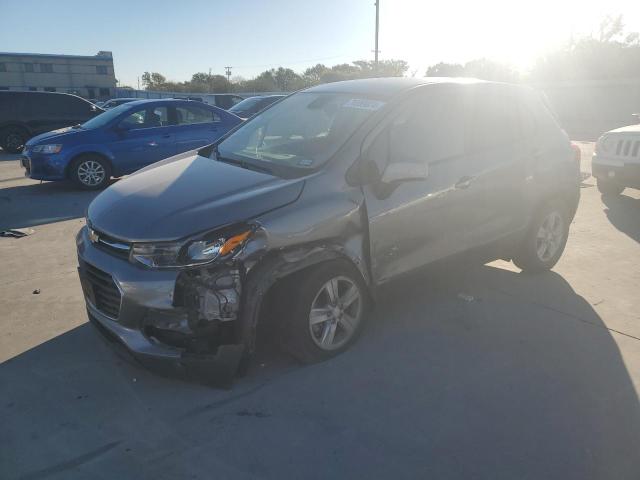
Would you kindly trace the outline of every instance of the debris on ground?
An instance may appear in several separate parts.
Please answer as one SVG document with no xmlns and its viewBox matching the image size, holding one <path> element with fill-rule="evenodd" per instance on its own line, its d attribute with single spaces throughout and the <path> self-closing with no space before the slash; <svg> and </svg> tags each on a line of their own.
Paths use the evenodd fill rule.
<svg viewBox="0 0 640 480">
<path fill-rule="evenodd" d="M 473 296 L 468 294 L 460 293 L 457 296 L 458 298 L 467 302 L 472 302 L 476 300 L 477 299 Z"/>
<path fill-rule="evenodd" d="M 33 290 L 32 294 L 37 295 L 41 293 L 41 290 L 40 289 L 36 289 L 34 290 Z"/>
<path fill-rule="evenodd" d="M 0 237 L 15 238 L 21 238 L 35 233 L 35 230 L 28 228 L 19 228 L 17 229 L 11 229 L 0 231 Z"/>
</svg>

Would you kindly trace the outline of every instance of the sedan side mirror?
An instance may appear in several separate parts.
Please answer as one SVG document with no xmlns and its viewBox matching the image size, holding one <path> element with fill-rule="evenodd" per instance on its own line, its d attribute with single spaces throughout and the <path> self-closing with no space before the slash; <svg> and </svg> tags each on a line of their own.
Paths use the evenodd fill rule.
<svg viewBox="0 0 640 480">
<path fill-rule="evenodd" d="M 380 180 L 384 183 L 388 184 L 416 180 L 422 180 L 428 178 L 428 166 L 426 163 L 408 162 L 393 162 L 388 164 Z"/>
</svg>

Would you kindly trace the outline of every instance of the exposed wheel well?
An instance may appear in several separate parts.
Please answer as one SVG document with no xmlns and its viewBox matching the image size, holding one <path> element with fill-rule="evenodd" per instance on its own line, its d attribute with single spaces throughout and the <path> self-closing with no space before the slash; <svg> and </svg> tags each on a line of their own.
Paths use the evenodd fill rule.
<svg viewBox="0 0 640 480">
<path fill-rule="evenodd" d="M 89 151 L 87 152 L 83 152 L 76 155 L 70 160 L 66 168 L 65 175 L 67 178 L 71 178 L 71 172 L 76 162 L 84 156 L 92 155 L 97 156 L 104 160 L 109 166 L 113 173 L 113 165 L 111 161 L 107 156 L 103 154 L 98 152 Z"/>
</svg>

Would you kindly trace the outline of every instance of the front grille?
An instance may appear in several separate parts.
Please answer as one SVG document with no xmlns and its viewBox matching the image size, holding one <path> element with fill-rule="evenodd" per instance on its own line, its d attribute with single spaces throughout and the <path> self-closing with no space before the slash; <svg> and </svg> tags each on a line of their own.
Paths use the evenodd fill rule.
<svg viewBox="0 0 640 480">
<path fill-rule="evenodd" d="M 109 274 L 85 262 L 84 265 L 84 273 L 88 282 L 90 283 L 93 295 L 93 302 L 96 308 L 110 318 L 117 319 L 120 311 L 121 297 L 120 291 Z"/>
<path fill-rule="evenodd" d="M 632 139 L 626 138 L 618 140 L 616 148 L 616 155 L 619 156 L 635 158 L 636 157 L 640 158 L 640 139 L 630 138 Z"/>
<path fill-rule="evenodd" d="M 110 254 L 124 259 L 128 259 L 131 245 L 129 242 L 125 242 L 110 236 L 94 229 L 93 231 L 93 237 L 92 241 L 96 247 Z"/>
</svg>

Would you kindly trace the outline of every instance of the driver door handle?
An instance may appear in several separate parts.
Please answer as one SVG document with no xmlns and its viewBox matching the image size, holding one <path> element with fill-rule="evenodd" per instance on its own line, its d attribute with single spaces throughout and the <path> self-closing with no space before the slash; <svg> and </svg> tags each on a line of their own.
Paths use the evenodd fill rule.
<svg viewBox="0 0 640 480">
<path fill-rule="evenodd" d="M 476 177 L 470 176 L 463 176 L 458 180 L 454 186 L 457 189 L 465 189 L 469 187 L 472 183 L 475 178 Z"/>
</svg>

